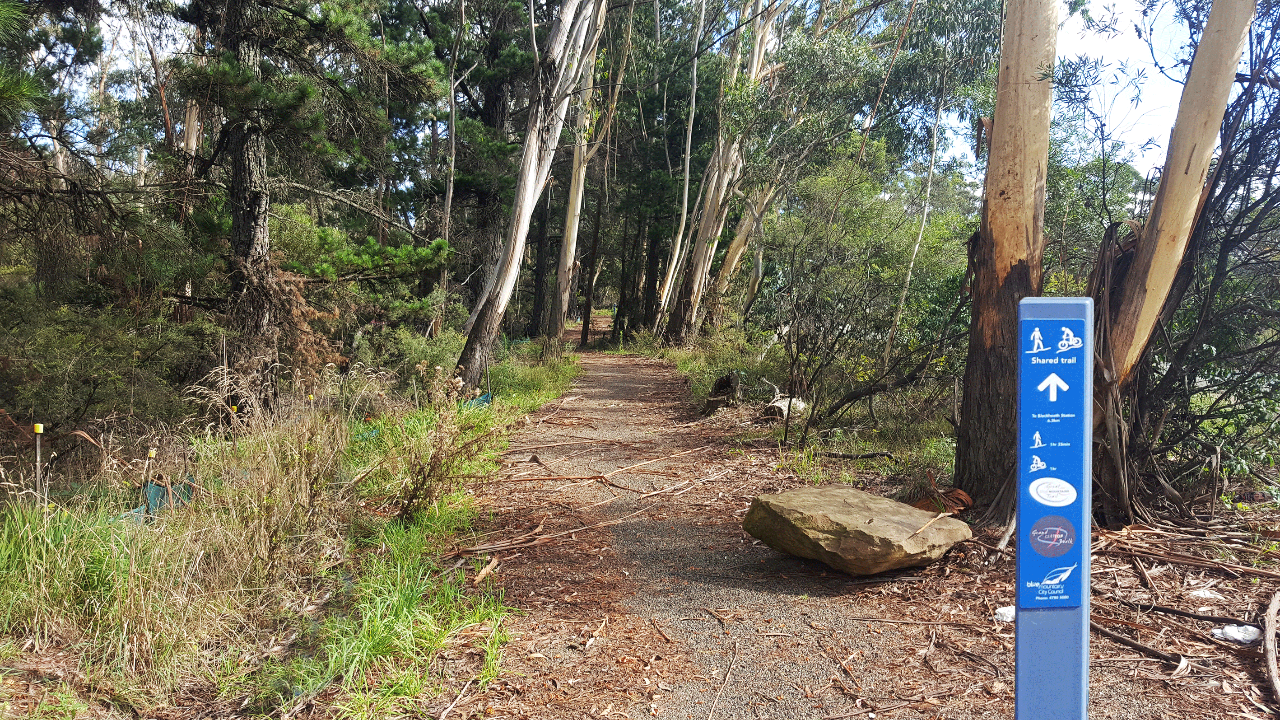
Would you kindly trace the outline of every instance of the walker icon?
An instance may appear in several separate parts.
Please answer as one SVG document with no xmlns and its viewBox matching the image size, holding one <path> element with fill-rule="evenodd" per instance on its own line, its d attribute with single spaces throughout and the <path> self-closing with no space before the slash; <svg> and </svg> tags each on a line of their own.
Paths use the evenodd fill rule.
<svg viewBox="0 0 1280 720">
<path fill-rule="evenodd" d="M 1062 327 L 1063 335 L 1062 339 L 1058 344 L 1058 353 L 1066 352 L 1070 350 L 1079 348 L 1083 346 L 1083 339 L 1077 336 L 1067 327 Z M 1038 334 L 1038 327 L 1036 331 Z"/>
<path fill-rule="evenodd" d="M 1033 437 L 1033 444 L 1029 447 L 1032 449 L 1036 449 L 1041 448 L 1046 446 L 1041 437 L 1040 433 L 1036 431 Z"/>
<path fill-rule="evenodd" d="M 1030 336 L 1030 340 L 1032 341 L 1032 350 L 1027 350 L 1025 354 L 1033 354 L 1041 352 L 1048 349 L 1043 343 L 1043 336 L 1039 328 L 1036 326 Z"/>
</svg>

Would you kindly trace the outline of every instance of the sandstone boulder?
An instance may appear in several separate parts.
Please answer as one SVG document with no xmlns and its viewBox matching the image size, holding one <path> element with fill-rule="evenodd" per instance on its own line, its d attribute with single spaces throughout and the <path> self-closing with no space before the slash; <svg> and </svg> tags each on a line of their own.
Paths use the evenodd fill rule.
<svg viewBox="0 0 1280 720">
<path fill-rule="evenodd" d="M 846 486 L 824 486 L 797 489 L 774 495 L 756 497 L 744 519 L 744 530 L 774 549 L 794 555 L 820 561 L 834 568 L 851 574 L 868 575 L 898 568 L 925 565 L 938 559 L 954 544 L 972 537 L 969 525 L 950 516 L 932 522 L 936 514 Z"/>
</svg>

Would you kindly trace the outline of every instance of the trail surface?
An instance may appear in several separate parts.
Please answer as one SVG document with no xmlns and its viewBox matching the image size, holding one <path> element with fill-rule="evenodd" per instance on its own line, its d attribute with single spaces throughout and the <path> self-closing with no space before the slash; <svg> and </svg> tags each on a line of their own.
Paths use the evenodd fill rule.
<svg viewBox="0 0 1280 720">
<path fill-rule="evenodd" d="M 741 530 L 741 520 L 752 498 L 807 482 L 780 469 L 777 447 L 737 442 L 751 416 L 746 409 L 702 419 L 689 404 L 687 385 L 669 365 L 645 358 L 585 354 L 581 378 L 565 397 L 539 410 L 513 441 L 502 477 L 476 491 L 492 513 L 490 542 L 561 534 L 537 545 L 501 551 L 490 581 L 503 587 L 507 603 L 521 610 L 509 620 L 502 676 L 479 695 L 447 691 L 433 715 L 456 700 L 449 717 L 530 718 L 825 718 L 1011 718 L 1013 714 L 1013 625 L 992 621 L 995 608 L 1012 603 L 1011 563 L 984 564 L 976 546 L 963 545 L 930 568 L 858 579 L 764 548 Z M 1186 697 L 1144 694 L 1166 678 L 1156 665 L 1142 661 L 1113 665 L 1094 661 L 1092 718 L 1215 717 L 1183 710 Z"/>
</svg>

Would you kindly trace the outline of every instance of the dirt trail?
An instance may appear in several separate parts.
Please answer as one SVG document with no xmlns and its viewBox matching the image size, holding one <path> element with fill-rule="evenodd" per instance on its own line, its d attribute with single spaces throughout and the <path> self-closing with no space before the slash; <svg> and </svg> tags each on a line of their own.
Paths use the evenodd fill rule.
<svg viewBox="0 0 1280 720">
<path fill-rule="evenodd" d="M 543 534 L 612 521 L 616 523 L 561 536 L 546 544 L 504 552 L 493 578 L 519 613 L 509 619 L 502 677 L 477 696 L 446 692 L 433 716 L 457 698 L 449 717 L 602 718 L 1007 718 L 1013 715 L 1013 625 L 992 622 L 994 608 L 1012 603 L 1011 564 L 984 565 L 973 546 L 963 546 L 932 567 L 872 578 L 855 578 L 759 546 L 741 530 L 741 518 L 754 496 L 801 485 L 805 481 L 777 469 L 777 448 L 735 444 L 747 411 L 702 418 L 689 406 L 687 384 L 666 364 L 643 358 L 589 354 L 582 356 L 583 374 L 567 396 L 541 409 L 513 440 L 503 477 L 476 492 L 492 512 L 492 538 L 514 537 L 540 525 Z M 1214 717 L 1184 710 L 1186 699 L 1161 688 L 1166 676 L 1149 662 L 1094 663 L 1092 718 Z M 532 479 L 543 477 L 579 478 L 604 475 L 607 479 Z"/>
</svg>

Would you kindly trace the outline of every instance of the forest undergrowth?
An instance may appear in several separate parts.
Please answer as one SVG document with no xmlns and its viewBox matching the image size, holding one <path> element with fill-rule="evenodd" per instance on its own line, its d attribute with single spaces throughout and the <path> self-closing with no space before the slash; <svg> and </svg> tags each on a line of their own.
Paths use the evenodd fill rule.
<svg viewBox="0 0 1280 720">
<path fill-rule="evenodd" d="M 88 701 L 136 714 L 177 706 L 205 705 L 241 713 L 284 717 L 319 696 L 349 717 L 378 717 L 419 706 L 437 694 L 445 678 L 464 677 L 482 685 L 496 676 L 507 607 L 499 589 L 466 581 L 471 564 L 446 558 L 448 552 L 470 536 L 479 512 L 468 486 L 490 475 L 508 434 L 527 412 L 563 392 L 578 370 L 573 356 L 541 363 L 530 343 L 490 369 L 486 394 L 463 392 L 446 372 L 425 362 L 401 375 L 357 364 L 344 373 L 331 368 L 313 384 L 279 392 L 268 404 L 255 402 L 234 374 L 217 370 L 190 392 L 200 411 L 196 418 L 147 433 L 82 433 L 61 441 L 69 459 L 52 463 L 49 505 L 36 496 L 32 448 L 22 447 L 0 461 L 0 481 L 9 497 L 0 513 L 0 680 L 34 679 L 46 688 L 40 698 L 8 695 L 3 713 L 68 715 Z"/>
</svg>

